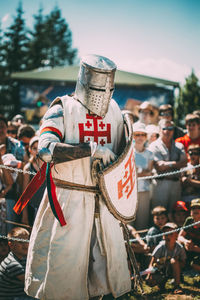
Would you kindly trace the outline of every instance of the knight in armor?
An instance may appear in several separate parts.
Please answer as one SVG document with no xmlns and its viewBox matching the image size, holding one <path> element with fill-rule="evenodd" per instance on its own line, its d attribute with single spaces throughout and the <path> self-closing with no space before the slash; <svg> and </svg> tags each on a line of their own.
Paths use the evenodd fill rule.
<svg viewBox="0 0 200 300">
<path fill-rule="evenodd" d="M 66 222 L 66 226 L 61 226 L 53 214 L 49 202 L 47 190 L 45 192 L 37 214 L 31 236 L 27 260 L 25 289 L 28 295 L 45 300 L 84 300 L 99 296 L 111 294 L 116 298 L 130 291 L 131 287 L 130 273 L 128 268 L 127 257 L 122 229 L 117 219 L 111 214 L 102 198 L 101 193 L 96 192 L 91 172 L 92 161 L 97 158 L 101 159 L 104 167 L 108 166 L 122 153 L 125 143 L 125 134 L 122 114 L 117 104 L 112 98 L 116 66 L 110 59 L 96 55 L 89 55 L 82 59 L 78 78 L 74 95 L 59 97 L 54 100 L 43 118 L 40 130 L 39 146 L 41 159 L 54 164 L 51 170 L 52 177 L 56 186 L 56 195 Z"/>
</svg>

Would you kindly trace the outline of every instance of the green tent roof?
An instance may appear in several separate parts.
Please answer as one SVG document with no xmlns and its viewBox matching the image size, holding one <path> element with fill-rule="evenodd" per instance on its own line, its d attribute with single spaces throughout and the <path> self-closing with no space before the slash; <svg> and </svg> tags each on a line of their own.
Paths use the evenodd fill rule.
<svg viewBox="0 0 200 300">
<path fill-rule="evenodd" d="M 43 81 L 54 81 L 71 82 L 75 82 L 78 76 L 79 66 L 67 66 L 63 67 L 56 67 L 51 69 L 47 68 L 36 69 L 31 71 L 21 72 L 12 73 L 11 78 L 20 80 Z M 178 82 L 151 77 L 134 73 L 122 71 L 117 69 L 115 79 L 115 84 L 132 86 L 135 85 L 166 85 L 176 87 L 180 86 Z"/>
</svg>

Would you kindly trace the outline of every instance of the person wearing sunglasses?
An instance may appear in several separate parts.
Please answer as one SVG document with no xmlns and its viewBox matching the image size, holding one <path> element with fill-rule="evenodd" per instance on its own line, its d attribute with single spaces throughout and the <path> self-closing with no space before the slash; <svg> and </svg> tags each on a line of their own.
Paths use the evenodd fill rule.
<svg viewBox="0 0 200 300">
<path fill-rule="evenodd" d="M 30 140 L 34 137 L 36 132 L 35 130 L 31 125 L 27 124 L 24 124 L 19 127 L 17 137 L 18 135 L 18 139 L 24 147 L 26 152 L 25 160 L 27 163 L 30 157 L 29 146 Z"/>
<path fill-rule="evenodd" d="M 188 157 L 188 161 L 190 158 L 190 157 L 188 154 L 188 148 L 191 144 L 195 144 L 199 146 L 200 148 L 200 117 L 196 114 L 187 114 L 185 118 L 185 121 L 187 132 L 184 136 L 176 139 L 176 142 L 178 142 L 183 144 Z"/>
<path fill-rule="evenodd" d="M 192 169 L 192 168 L 182 174 L 181 180 L 182 186 L 182 200 L 188 203 L 190 203 L 192 199 L 200 197 L 200 168 L 196 168 Z M 199 164 L 200 164 L 200 149 L 199 145 L 191 144 L 188 148 L 189 161 L 187 165 L 189 167 L 193 167 Z"/>
<path fill-rule="evenodd" d="M 15 139 L 17 139 L 17 133 L 19 126 L 16 122 L 8 121 L 7 136 L 9 136 Z"/>
<path fill-rule="evenodd" d="M 159 119 L 165 119 L 171 121 L 173 121 L 174 117 L 174 113 L 172 105 L 168 104 L 164 104 L 159 106 Z M 175 125 L 174 128 L 173 139 L 175 140 L 177 138 L 181 137 L 185 135 L 185 133 L 184 129 Z"/>
<path fill-rule="evenodd" d="M 153 162 L 153 156 L 152 152 L 147 149 L 146 150 L 147 132 L 144 124 L 140 123 L 134 123 L 133 126 L 134 150 L 135 148 L 135 160 L 137 171 L 138 177 L 149 176 L 152 174 Z M 140 179 L 142 180 L 138 180 L 138 206 L 134 226 L 136 230 L 140 230 L 148 228 L 149 224 L 150 210 L 150 196 L 151 180 L 146 180 Z"/>
<path fill-rule="evenodd" d="M 170 172 L 178 170 L 181 168 L 186 166 L 187 162 L 187 158 L 182 144 L 177 143 L 173 140 L 174 126 L 174 122 L 162 118 L 159 122 L 160 137 L 154 142 L 149 145 L 149 150 L 153 152 L 154 158 L 154 162 L 155 174 L 161 174 Z M 174 204 L 181 196 L 181 189 L 180 178 L 179 174 L 169 176 L 162 176 L 157 178 L 153 180 L 152 201 L 152 208 L 161 205 L 165 207 L 170 212 Z"/>
</svg>

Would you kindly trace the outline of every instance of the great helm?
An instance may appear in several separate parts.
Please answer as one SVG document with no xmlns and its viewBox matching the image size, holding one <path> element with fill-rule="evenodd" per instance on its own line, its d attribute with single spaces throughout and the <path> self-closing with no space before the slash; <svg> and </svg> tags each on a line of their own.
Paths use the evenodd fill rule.
<svg viewBox="0 0 200 300">
<path fill-rule="evenodd" d="M 80 69 L 75 91 L 75 98 L 79 101 L 89 110 L 99 116 L 103 117 L 107 114 L 109 104 L 114 90 L 114 77 L 116 69 L 116 65 L 109 59 L 105 57 L 97 55 L 86 55 L 81 61 Z"/>
</svg>

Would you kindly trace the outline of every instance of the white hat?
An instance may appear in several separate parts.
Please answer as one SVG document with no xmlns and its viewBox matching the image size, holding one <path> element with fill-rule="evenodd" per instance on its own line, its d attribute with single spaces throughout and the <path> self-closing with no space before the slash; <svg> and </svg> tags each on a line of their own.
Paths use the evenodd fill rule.
<svg viewBox="0 0 200 300">
<path fill-rule="evenodd" d="M 154 133 L 159 134 L 159 127 L 153 124 L 149 124 L 151 125 L 147 125 L 146 128 L 147 133 L 151 133 L 149 134 Z"/>
<path fill-rule="evenodd" d="M 29 143 L 29 147 L 32 147 L 34 143 L 39 141 L 39 136 L 35 135 L 37 136 L 32 137 Z"/>
<path fill-rule="evenodd" d="M 145 124 L 140 122 L 137 122 L 133 124 L 133 132 L 142 132 L 147 133 Z"/>
<path fill-rule="evenodd" d="M 21 161 L 17 160 L 15 156 L 13 154 L 9 153 L 6 153 L 8 154 L 4 154 L 2 157 L 3 164 L 6 166 L 15 167 L 20 167 L 21 165 Z"/>
</svg>

